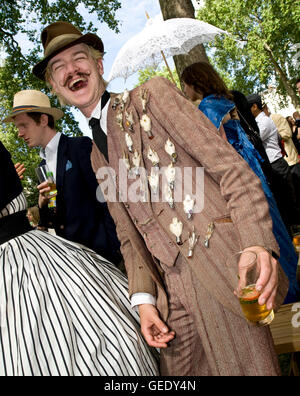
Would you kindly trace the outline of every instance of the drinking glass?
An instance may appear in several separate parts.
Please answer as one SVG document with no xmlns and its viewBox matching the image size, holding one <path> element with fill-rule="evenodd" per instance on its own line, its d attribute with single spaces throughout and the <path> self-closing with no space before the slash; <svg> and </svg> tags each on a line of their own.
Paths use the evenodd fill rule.
<svg viewBox="0 0 300 396">
<path fill-rule="evenodd" d="M 268 325 L 271 323 L 274 318 L 274 311 L 267 309 L 266 304 L 260 305 L 258 302 L 261 292 L 256 289 L 256 284 L 260 274 L 260 264 L 256 253 L 252 251 L 245 251 L 243 252 L 239 252 L 230 257 L 227 261 L 227 266 L 236 272 L 236 286 L 235 293 L 238 298 L 245 317 L 248 321 L 258 327 Z"/>
<path fill-rule="evenodd" d="M 37 176 L 40 183 L 47 181 L 50 188 L 50 190 L 47 194 L 49 200 L 48 204 L 48 208 L 56 208 L 56 199 L 57 191 L 56 184 L 54 180 L 53 174 L 50 170 L 48 166 L 49 165 L 41 165 L 35 169 L 36 173 Z"/>
<path fill-rule="evenodd" d="M 293 244 L 295 249 L 298 254 L 300 253 L 300 226 L 298 225 L 294 225 L 296 226 L 292 226 L 291 228 L 293 239 Z"/>
</svg>

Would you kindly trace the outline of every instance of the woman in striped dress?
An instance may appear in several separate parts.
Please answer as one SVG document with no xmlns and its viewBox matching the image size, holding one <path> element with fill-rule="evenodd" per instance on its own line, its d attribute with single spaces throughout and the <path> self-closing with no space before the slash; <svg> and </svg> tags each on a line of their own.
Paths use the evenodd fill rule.
<svg viewBox="0 0 300 396">
<path fill-rule="evenodd" d="M 127 295 L 127 280 L 116 267 L 89 249 L 42 231 L 31 230 L 26 215 L 27 204 L 22 191 L 22 187 L 8 152 L 0 141 L 0 376 L 34 376 L 38 375 L 87 376 L 97 375 L 140 376 L 158 375 L 156 360 L 140 334 L 139 316 L 132 310 Z"/>
</svg>

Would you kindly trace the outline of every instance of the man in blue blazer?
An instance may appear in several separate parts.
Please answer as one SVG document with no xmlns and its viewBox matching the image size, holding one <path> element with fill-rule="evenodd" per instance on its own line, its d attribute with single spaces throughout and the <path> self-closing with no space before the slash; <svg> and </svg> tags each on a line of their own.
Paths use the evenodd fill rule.
<svg viewBox="0 0 300 396">
<path fill-rule="evenodd" d="M 63 116 L 63 112 L 58 109 L 51 107 L 49 99 L 46 95 L 39 91 L 31 90 L 26 90 L 17 93 L 14 97 L 14 101 L 12 114 L 6 118 L 4 122 L 14 122 L 18 130 L 19 137 L 23 139 L 29 147 L 41 146 L 40 155 L 43 159 L 41 164 L 47 163 L 56 181 L 57 192 L 55 213 L 48 209 L 48 199 L 45 193 L 51 190 L 46 182 L 39 185 L 39 203 L 41 219 L 41 224 L 55 229 L 56 234 L 71 241 L 77 242 L 87 246 L 115 264 L 119 264 L 122 260 L 119 241 L 117 237 L 115 225 L 110 215 L 105 202 L 100 202 L 97 198 L 98 184 L 90 162 L 90 156 L 92 148 L 92 140 L 87 137 L 68 137 L 55 130 L 55 121 Z"/>
</svg>

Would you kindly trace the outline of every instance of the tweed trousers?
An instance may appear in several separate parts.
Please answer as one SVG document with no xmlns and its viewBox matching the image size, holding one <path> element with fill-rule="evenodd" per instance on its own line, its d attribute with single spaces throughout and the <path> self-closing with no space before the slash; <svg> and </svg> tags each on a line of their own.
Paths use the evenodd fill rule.
<svg viewBox="0 0 300 396">
<path fill-rule="evenodd" d="M 258 328 L 247 323 L 247 321 L 228 310 L 212 297 L 195 275 L 183 256 L 179 255 L 174 266 L 169 267 L 161 263 L 169 301 L 169 316 L 166 322 L 170 329 L 176 331 L 176 338 L 170 342 L 168 348 L 161 350 L 161 375 L 170 376 L 275 376 L 280 375 L 278 361 L 269 327 Z M 232 298 L 236 298 L 233 293 Z"/>
</svg>

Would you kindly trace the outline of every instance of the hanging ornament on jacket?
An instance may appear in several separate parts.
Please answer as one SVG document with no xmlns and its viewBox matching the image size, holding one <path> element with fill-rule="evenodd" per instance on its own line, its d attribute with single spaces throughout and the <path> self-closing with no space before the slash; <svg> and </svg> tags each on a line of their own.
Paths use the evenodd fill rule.
<svg viewBox="0 0 300 396">
<path fill-rule="evenodd" d="M 169 138 L 168 139 L 165 145 L 165 151 L 169 154 L 171 158 L 173 163 L 176 163 L 178 155 L 177 155 L 175 146 L 171 141 Z"/>
<path fill-rule="evenodd" d="M 137 175 L 139 175 L 140 171 L 139 170 L 140 165 L 141 157 L 137 150 L 135 150 L 133 155 L 132 158 L 132 162 L 134 166 L 134 173 Z"/>
<path fill-rule="evenodd" d="M 192 217 L 195 204 L 195 199 L 192 199 L 190 195 L 187 194 L 184 201 L 183 200 L 184 211 L 187 215 L 188 220 L 190 220 Z"/>
<path fill-rule="evenodd" d="M 129 152 L 131 152 L 132 154 L 133 150 L 133 142 L 131 137 L 126 131 L 125 138 L 126 144 L 128 148 Z"/>
<path fill-rule="evenodd" d="M 151 130 L 151 121 L 150 117 L 146 114 L 143 114 L 142 118 L 140 120 L 140 124 L 141 126 L 147 134 L 149 139 L 152 140 L 154 137 Z"/>
<path fill-rule="evenodd" d="M 117 95 L 119 96 L 116 96 L 113 102 L 112 107 L 113 110 L 116 110 L 121 101 L 121 95 Z"/>
<path fill-rule="evenodd" d="M 209 223 L 207 231 L 205 236 L 204 245 L 207 248 L 209 248 L 209 241 L 212 236 L 214 230 L 215 224 L 214 226 L 214 222 L 210 222 L 212 223 Z"/>
<path fill-rule="evenodd" d="M 164 202 L 167 202 L 172 210 L 173 208 L 174 210 L 174 201 L 173 192 L 170 188 L 169 185 L 165 185 L 164 194 Z"/>
<path fill-rule="evenodd" d="M 133 113 L 132 110 L 129 114 L 126 110 L 125 114 L 126 120 L 126 125 L 128 128 L 130 132 L 134 132 L 134 127 L 133 129 L 134 123 Z"/>
<path fill-rule="evenodd" d="M 124 105 L 126 104 L 129 97 L 129 91 L 126 89 L 125 89 L 122 96 L 122 101 Z"/>
<path fill-rule="evenodd" d="M 159 164 L 160 160 L 158 155 L 156 151 L 152 150 L 152 149 L 149 145 L 147 157 L 152 163 L 152 164 L 154 167 L 159 169 Z"/>
<path fill-rule="evenodd" d="M 191 232 L 189 232 L 189 236 L 188 241 L 189 245 L 188 258 L 192 258 L 193 257 L 194 249 L 198 241 L 198 237 L 199 238 L 195 233 L 195 229 L 193 226 L 193 230 L 191 234 Z"/>
<path fill-rule="evenodd" d="M 149 183 L 152 190 L 155 195 L 158 193 L 159 181 L 159 173 L 155 168 L 151 168 L 151 174 L 152 175 L 148 176 Z"/>
<path fill-rule="evenodd" d="M 118 112 L 116 117 L 117 123 L 118 124 L 122 131 L 124 131 L 123 122 L 123 114 L 122 112 Z"/>
<path fill-rule="evenodd" d="M 169 186 L 171 190 L 174 190 L 175 186 L 176 173 L 176 169 L 174 167 L 172 162 L 166 169 L 165 172 L 165 176 L 167 180 Z"/>
<path fill-rule="evenodd" d="M 171 232 L 176 236 L 176 242 L 178 245 L 182 245 L 183 244 L 181 239 L 183 228 L 183 224 L 182 222 L 177 219 L 179 218 L 173 218 L 172 222 L 169 227 Z"/>
</svg>

